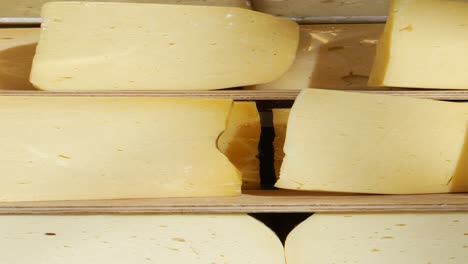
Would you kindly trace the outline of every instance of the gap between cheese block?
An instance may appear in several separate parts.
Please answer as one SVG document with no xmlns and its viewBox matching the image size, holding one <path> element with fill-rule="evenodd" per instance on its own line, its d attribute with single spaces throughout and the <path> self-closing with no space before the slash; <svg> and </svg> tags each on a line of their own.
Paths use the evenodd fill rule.
<svg viewBox="0 0 468 264">
<path fill-rule="evenodd" d="M 285 155 L 276 187 L 300 190 L 345 192 L 400 194 L 463 192 L 468 191 L 467 144 L 468 105 L 464 103 L 455 103 L 403 97 L 313 89 L 305 89 L 297 98 L 290 112 L 284 149 Z"/>
<path fill-rule="evenodd" d="M 283 149 L 286 136 L 287 126 L 289 116 L 290 112 L 290 109 L 272 109 L 273 117 L 273 121 L 274 131 L 275 135 L 273 143 L 274 151 L 274 166 L 276 178 L 278 179 L 280 174 L 280 169 L 285 155 Z"/>
<path fill-rule="evenodd" d="M 300 224 L 288 235 L 285 245 L 286 263 L 291 264 L 320 263 L 354 263 L 367 264 L 422 263 L 442 264 L 446 263 L 461 264 L 468 263 L 468 213 L 413 213 L 325 214 L 320 213 L 312 216 Z"/>
</svg>

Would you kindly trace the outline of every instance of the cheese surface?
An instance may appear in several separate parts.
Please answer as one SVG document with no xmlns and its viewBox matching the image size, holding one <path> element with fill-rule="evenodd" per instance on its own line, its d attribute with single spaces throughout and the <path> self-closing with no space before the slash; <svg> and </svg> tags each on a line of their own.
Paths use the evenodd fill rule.
<svg viewBox="0 0 468 264">
<path fill-rule="evenodd" d="M 40 28 L 0 28 L 0 90 L 30 90 L 35 89 L 29 81 L 29 77 L 32 62 L 40 32 Z"/>
<path fill-rule="evenodd" d="M 459 264 L 468 263 L 468 213 L 383 213 L 379 214 L 315 214 L 296 227 L 288 236 L 285 245 L 286 260 L 288 264 L 321 263 L 351 263 L 368 264 L 419 263 L 444 264 L 448 263 Z"/>
<path fill-rule="evenodd" d="M 42 12 L 43 20 L 42 31 L 31 73 L 31 82 L 37 87 L 44 90 L 205 90 L 226 88 L 270 82 L 280 77 L 293 64 L 299 37 L 298 25 L 292 21 L 240 8 L 149 4 L 115 3 L 52 2 L 45 5 Z"/>
<path fill-rule="evenodd" d="M 288 118 L 289 118 L 290 109 L 272 109 L 274 131 L 275 135 L 273 143 L 274 151 L 274 162 L 275 174 L 278 179 L 280 174 L 280 170 L 284 157 L 284 144 L 286 136 Z"/>
<path fill-rule="evenodd" d="M 232 109 L 228 118 L 226 129 L 220 137 L 218 141 L 218 147 L 239 170 L 242 173 L 242 189 L 260 189 L 260 172 L 258 155 L 259 151 L 258 152 L 261 130 L 260 117 L 255 102 L 234 102 Z"/>
<path fill-rule="evenodd" d="M 282 244 L 273 232 L 260 222 L 247 215 L 125 215 L 51 216 L 0 216 L 0 244 L 3 250 L 0 259 L 0 263 L 17 264 L 44 263 L 53 264 L 112 263 L 116 264 L 143 263 L 153 264 L 158 263 L 186 263 L 195 264 L 222 263 L 243 264 L 247 263 L 270 264 L 284 264 L 284 252 Z M 23 255 L 17 250 L 23 248 Z"/>
<path fill-rule="evenodd" d="M 101 199 L 168 197 L 230 196 L 240 194 L 241 178 L 238 171 L 216 147 L 216 140 L 225 128 L 228 115 L 232 105 L 232 100 L 141 97 L 5 97 L 0 97 L 0 120 L 2 127 L 0 134 L 1 154 L 0 201 L 88 200 Z"/>
<path fill-rule="evenodd" d="M 393 96 L 312 89 L 305 89 L 298 97 L 290 112 L 284 150 L 285 154 L 277 187 L 289 189 L 323 191 L 399 194 L 428 193 L 443 193 L 453 191 L 468 191 L 467 151 L 465 140 L 467 133 L 468 105 L 464 104 Z"/>
<path fill-rule="evenodd" d="M 465 70 L 468 66 L 466 58 L 468 54 L 468 1 L 424 0 L 394 0 L 384 32 L 377 48 L 377 55 L 369 83 L 373 86 L 383 86 L 446 89 L 468 89 L 468 76 Z"/>
<path fill-rule="evenodd" d="M 375 47 L 378 39 L 383 29 L 384 25 L 380 24 L 346 24 L 324 25 L 316 24 L 318 25 L 301 25 L 300 30 L 300 42 L 294 63 L 288 71 L 279 79 L 269 83 L 253 86 L 253 89 L 257 89 L 274 90 L 278 89 L 285 90 L 297 90 L 310 87 L 317 88 L 338 88 L 342 89 L 365 88 L 370 74 L 375 54 Z"/>
<path fill-rule="evenodd" d="M 39 17 L 41 8 L 44 4 L 48 2 L 53 2 L 50 0 L 6 0 L 4 1 L 0 1 L 0 17 Z M 98 0 L 93 1 L 96 2 L 122 2 L 145 3 L 175 4 L 184 5 L 198 5 L 229 6 L 245 8 L 251 9 L 250 2 L 247 0 Z M 84 2 L 93 2 L 92 0 L 86 1 Z"/>
</svg>

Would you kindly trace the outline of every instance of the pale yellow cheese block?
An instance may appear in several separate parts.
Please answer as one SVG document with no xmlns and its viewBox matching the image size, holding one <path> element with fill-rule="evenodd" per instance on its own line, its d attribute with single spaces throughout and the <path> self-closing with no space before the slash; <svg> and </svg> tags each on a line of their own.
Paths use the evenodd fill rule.
<svg viewBox="0 0 468 264">
<path fill-rule="evenodd" d="M 287 238 L 285 246 L 286 260 L 288 264 L 329 263 L 389 264 L 399 263 L 464 264 L 468 263 L 468 213 L 383 213 L 381 214 L 315 214 L 296 227 Z"/>
<path fill-rule="evenodd" d="M 0 28 L 0 90 L 30 90 L 34 88 L 29 81 L 29 75 L 31 70 L 31 66 L 40 32 L 40 28 Z"/>
<path fill-rule="evenodd" d="M 216 140 L 225 128 L 228 115 L 232 105 L 232 100 L 173 98 L 127 97 L 5 97 L 0 97 L 0 144 L 2 148 L 0 187 L 0 201 L 82 200 L 99 199 L 169 197 L 227 196 L 240 195 L 241 180 L 240 173 L 216 147 Z"/>
<path fill-rule="evenodd" d="M 290 67 L 295 57 L 299 36 L 298 26 L 295 22 L 240 8 L 166 5 L 153 4 L 112 3 L 52 2 L 44 5 L 42 31 L 31 73 L 31 82 L 40 89 L 49 90 L 205 90 L 227 88 L 269 82 L 278 78 Z"/>
<path fill-rule="evenodd" d="M 0 17 L 39 17 L 41 8 L 44 4 L 48 2 L 53 2 L 50 0 L 2 0 L 0 3 Z M 225 6 L 229 6 L 246 8 L 250 9 L 252 4 L 247 0 L 98 0 L 84 0 L 87 2 L 122 2 L 145 3 L 177 4 L 184 5 L 204 5 Z"/>
<path fill-rule="evenodd" d="M 376 59 L 369 82 L 371 86 L 388 86 L 399 87 L 449 89 L 468 89 L 468 75 L 466 74 L 468 50 L 468 1 L 424 0 L 394 0 L 392 6 L 387 24 L 378 46 Z"/>
<path fill-rule="evenodd" d="M 286 136 L 287 126 L 289 116 L 290 112 L 290 109 L 272 109 L 273 119 L 274 132 L 275 136 L 273 141 L 274 153 L 274 164 L 275 174 L 278 179 L 280 173 L 280 169 L 285 155 L 283 149 Z"/>
<path fill-rule="evenodd" d="M 240 171 L 242 175 L 242 189 L 260 189 L 260 172 L 258 155 L 259 151 L 258 152 L 261 130 L 260 116 L 255 102 L 234 102 L 232 109 L 228 118 L 226 130 L 220 137 L 218 141 L 218 147 Z"/>
<path fill-rule="evenodd" d="M 297 98 L 290 112 L 284 150 L 285 154 L 277 187 L 289 189 L 323 191 L 399 194 L 434 193 L 444 193 L 454 191 L 468 191 L 468 150 L 465 143 L 467 135 L 468 104 L 383 95 L 312 89 L 305 89 Z"/>
<path fill-rule="evenodd" d="M 296 90 L 310 87 L 317 88 L 334 88 L 347 89 L 366 88 L 375 55 L 375 48 L 377 41 L 383 30 L 384 24 L 346 24 L 324 25 L 301 25 L 300 30 L 300 42 L 294 63 L 288 71 L 279 79 L 269 83 L 258 85 L 251 87 L 254 89 L 277 90 L 275 89 L 288 90 Z"/>
<path fill-rule="evenodd" d="M 255 10 L 281 16 L 296 17 L 309 17 L 332 16 L 383 16 L 387 14 L 390 2 L 390 0 L 252 0 L 252 3 Z"/>
<path fill-rule="evenodd" d="M 180 263 L 195 264 L 225 263 L 236 264 L 254 263 L 259 264 L 284 264 L 284 250 L 280 241 L 273 232 L 262 223 L 247 215 L 112 215 L 48 216 L 0 216 L 0 245 L 2 246 L 1 263 L 16 264 L 44 263 L 51 264 L 81 264 L 85 263 L 142 264 L 176 264 Z"/>
</svg>

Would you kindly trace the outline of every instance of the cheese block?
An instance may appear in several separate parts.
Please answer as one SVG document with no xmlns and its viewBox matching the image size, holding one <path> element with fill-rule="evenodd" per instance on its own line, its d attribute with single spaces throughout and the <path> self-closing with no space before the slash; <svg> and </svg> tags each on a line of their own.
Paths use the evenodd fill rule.
<svg viewBox="0 0 468 264">
<path fill-rule="evenodd" d="M 298 25 L 293 21 L 239 8 L 120 3 L 52 2 L 44 5 L 42 13 L 44 19 L 41 36 L 33 63 L 31 75 L 31 82 L 40 89 L 49 90 L 205 90 L 226 88 L 270 82 L 280 77 L 290 66 L 294 59 L 299 37 Z"/>
<path fill-rule="evenodd" d="M 390 0 L 341 0 L 337 1 L 331 0 L 252 0 L 252 3 L 255 10 L 281 16 L 294 17 L 309 17 L 332 16 L 383 16 L 387 14 L 389 8 Z"/>
<path fill-rule="evenodd" d="M 111 263 L 116 264 L 188 263 L 193 264 L 225 263 L 240 264 L 252 263 L 265 264 L 285 264 L 283 246 L 275 234 L 262 223 L 247 215 L 104 215 L 56 216 L 0 216 L 0 222 L 2 253 L 0 257 L 0 263 L 17 264 L 44 263 L 51 264 Z"/>
<path fill-rule="evenodd" d="M 277 187 L 287 189 L 366 193 L 405 194 L 428 193 L 444 193 L 454 191 L 468 191 L 468 151 L 465 143 L 467 135 L 468 104 L 373 94 L 364 94 L 329 90 L 305 89 L 297 98 L 290 112 L 284 150 L 285 154 Z"/>
<path fill-rule="evenodd" d="M 409 87 L 414 88 L 457 89 L 468 89 L 468 75 L 466 74 L 468 50 L 468 1 L 424 0 L 394 0 L 385 29 L 378 46 L 376 59 L 369 82 L 370 85 L 377 86 Z"/>
<path fill-rule="evenodd" d="M 225 128 L 227 118 L 232 104 L 232 100 L 143 97 L 5 97 L 0 97 L 0 122 L 2 126 L 0 133 L 1 156 L 0 201 L 80 200 L 167 197 L 231 196 L 240 194 L 241 179 L 238 171 L 216 147 L 216 140 Z"/>
<path fill-rule="evenodd" d="M 275 136 L 273 141 L 274 153 L 274 164 L 275 174 L 278 179 L 280 173 L 280 169 L 283 161 L 284 155 L 284 151 L 283 151 L 286 134 L 288 118 L 290 113 L 290 109 L 272 109 L 273 119 L 274 132 Z"/>
<path fill-rule="evenodd" d="M 0 90 L 8 89 L 9 90 L 30 90 L 34 88 L 29 81 L 29 77 L 32 62 L 40 32 L 40 28 L 0 28 Z"/>
<path fill-rule="evenodd" d="M 52 0 L 5 0 L 0 2 L 0 17 L 39 17 L 41 8 L 44 4 Z M 176 4 L 185 5 L 204 5 L 225 6 L 229 6 L 246 8 L 250 9 L 252 4 L 247 0 L 99 0 L 95 0 L 94 2 L 123 2 L 146 3 Z M 93 2 L 92 0 L 85 0 L 85 2 Z M 68 0 L 61 0 L 66 1 Z"/>
<path fill-rule="evenodd" d="M 218 147 L 229 159 L 237 168 L 242 173 L 242 189 L 260 189 L 260 172 L 258 155 L 259 151 L 258 152 L 261 130 L 260 117 L 255 102 L 234 102 L 232 109 L 229 115 L 226 130 L 219 138 L 218 143 Z"/>
<path fill-rule="evenodd" d="M 468 213 L 375 213 L 373 214 L 315 214 L 296 227 L 289 235 L 286 240 L 285 247 L 286 260 L 288 264 L 321 263 L 337 263 L 382 264 L 405 263 L 444 264 L 448 263 L 459 264 L 468 263 Z"/>
<path fill-rule="evenodd" d="M 384 25 L 380 24 L 348 24 L 322 25 L 319 24 L 315 25 L 301 25 L 300 30 L 300 42 L 294 63 L 288 71 L 278 80 L 268 83 L 254 86 L 253 89 L 272 90 L 281 89 L 288 90 L 286 89 L 296 90 L 310 87 L 317 88 L 334 88 L 347 89 L 366 88 L 375 55 L 375 47 L 378 39 L 383 29 Z"/>
</svg>

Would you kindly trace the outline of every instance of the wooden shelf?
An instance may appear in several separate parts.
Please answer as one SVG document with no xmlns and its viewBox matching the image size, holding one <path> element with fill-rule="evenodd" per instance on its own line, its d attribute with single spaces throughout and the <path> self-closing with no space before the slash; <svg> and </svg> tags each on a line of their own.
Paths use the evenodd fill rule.
<svg viewBox="0 0 468 264">
<path fill-rule="evenodd" d="M 352 195 L 317 193 L 309 193 L 280 190 L 261 190 L 257 191 L 250 191 L 238 197 L 192 198 L 135 199 L 131 200 L 74 201 L 15 203 L 0 203 L 0 214 L 128 214 L 163 213 L 294 213 L 331 212 L 437 212 L 461 211 L 468 212 L 468 193 L 464 194 L 403 195 Z"/>
</svg>

